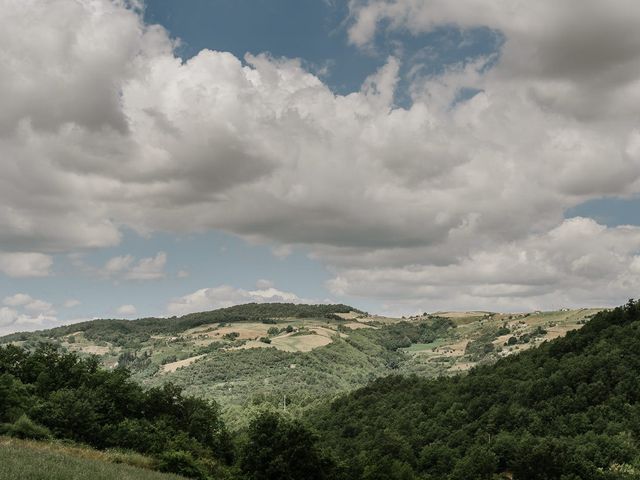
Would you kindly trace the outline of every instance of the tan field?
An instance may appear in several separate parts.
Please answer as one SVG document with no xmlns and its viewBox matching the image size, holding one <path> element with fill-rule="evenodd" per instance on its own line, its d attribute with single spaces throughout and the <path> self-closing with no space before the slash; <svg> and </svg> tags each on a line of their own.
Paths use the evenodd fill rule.
<svg viewBox="0 0 640 480">
<path fill-rule="evenodd" d="M 338 336 L 344 338 L 348 335 L 338 333 L 332 329 L 316 326 L 300 333 L 289 333 L 280 335 L 275 337 L 271 337 L 271 343 L 265 343 L 258 340 L 252 340 L 247 342 L 241 346 L 232 348 L 235 349 L 262 348 L 274 348 L 288 352 L 307 352 L 317 348 L 325 346 L 333 342 L 333 337 Z"/>
<path fill-rule="evenodd" d="M 204 357 L 207 355 L 200 355 L 192 357 L 186 359 L 166 364 L 161 367 L 161 372 L 166 373 L 175 372 L 178 368 L 185 367 L 192 364 L 199 359 Z"/>
<path fill-rule="evenodd" d="M 343 325 L 344 326 L 354 330 L 364 328 L 376 328 L 375 326 L 369 325 L 365 323 L 354 321 L 355 322 L 350 322 Z"/>
</svg>

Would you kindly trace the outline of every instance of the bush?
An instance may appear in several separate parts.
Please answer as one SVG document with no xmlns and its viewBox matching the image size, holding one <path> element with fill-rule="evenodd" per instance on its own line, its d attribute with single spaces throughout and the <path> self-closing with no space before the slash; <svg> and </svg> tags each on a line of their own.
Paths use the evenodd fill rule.
<svg viewBox="0 0 640 480">
<path fill-rule="evenodd" d="M 12 424 L 5 424 L 5 433 L 11 436 L 23 439 L 45 440 L 51 437 L 51 433 L 47 428 L 36 423 L 24 414 L 20 417 Z"/>
<path fill-rule="evenodd" d="M 270 344 L 272 340 L 267 337 L 262 337 L 258 340 L 261 340 L 259 341 L 266 344 Z"/>
<path fill-rule="evenodd" d="M 508 327 L 504 326 L 503 326 L 499 328 L 496 333 L 496 336 L 501 336 L 506 335 L 510 333 L 510 329 Z"/>
<path fill-rule="evenodd" d="M 170 450 L 159 455 L 158 458 L 158 470 L 164 472 L 173 473 L 196 479 L 206 480 L 208 477 L 203 467 L 190 453 L 183 451 Z"/>
</svg>

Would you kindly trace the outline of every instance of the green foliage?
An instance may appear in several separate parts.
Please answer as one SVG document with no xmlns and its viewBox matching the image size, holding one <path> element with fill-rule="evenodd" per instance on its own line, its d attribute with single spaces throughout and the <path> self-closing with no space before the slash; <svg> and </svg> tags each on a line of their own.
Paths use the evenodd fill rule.
<svg viewBox="0 0 640 480">
<path fill-rule="evenodd" d="M 501 336 L 506 335 L 510 333 L 510 329 L 507 326 L 503 326 L 499 328 L 496 333 L 496 336 Z"/>
<path fill-rule="evenodd" d="M 29 392 L 25 385 L 11 374 L 1 373 L 0 376 L 0 422 L 11 422 L 17 419 L 23 412 L 30 398 Z"/>
<path fill-rule="evenodd" d="M 433 320 L 418 322 L 420 323 L 403 321 L 398 323 L 386 326 L 383 329 L 367 331 L 367 335 L 374 338 L 386 349 L 392 351 L 408 347 L 413 344 L 418 343 L 430 343 L 443 336 L 450 328 L 455 328 L 455 324 L 451 320 L 433 316 Z"/>
<path fill-rule="evenodd" d="M 333 478 L 331 474 L 333 466 L 330 460 L 323 455 L 317 446 L 315 436 L 298 421 L 290 421 L 274 413 L 267 412 L 260 415 L 250 423 L 248 434 L 248 442 L 244 445 L 240 458 L 240 468 L 249 480 L 320 480 Z"/>
<path fill-rule="evenodd" d="M 25 438 L 46 438 L 50 432 L 55 437 L 84 443 L 100 448 L 123 448 L 158 456 L 170 450 L 180 450 L 197 457 L 214 459 L 223 463 L 230 463 L 233 459 L 233 446 L 215 403 L 183 395 L 182 389 L 171 384 L 146 390 L 131 380 L 128 370 L 120 368 L 109 371 L 100 368 L 95 358 L 81 358 L 71 353 L 64 353 L 50 345 L 44 345 L 32 352 L 11 345 L 0 348 L 0 400 L 6 408 L 2 409 L 3 420 L 9 420 L 19 411 L 19 403 L 26 414 L 4 427 L 7 433 Z"/>
<path fill-rule="evenodd" d="M 631 478 L 640 458 L 640 350 L 640 304 L 631 301 L 626 306 L 598 314 L 580 330 L 531 350 L 501 360 L 493 366 L 477 367 L 466 376 L 429 380 L 417 377 L 392 376 L 376 380 L 366 387 L 336 400 L 310 417 L 324 445 L 345 465 L 353 478 L 389 478 L 401 471 L 406 478 L 448 479 L 491 478 L 502 472 L 511 472 L 515 480 L 570 479 L 601 480 Z"/>
<path fill-rule="evenodd" d="M 3 426 L 4 434 L 18 438 L 25 439 L 43 440 L 51 437 L 51 432 L 45 427 L 34 422 L 27 416 L 23 414 L 12 424 L 6 424 Z"/>
<path fill-rule="evenodd" d="M 158 470 L 164 472 L 175 473 L 190 478 L 201 480 L 206 480 L 208 476 L 203 466 L 199 462 L 195 460 L 190 452 L 170 450 L 162 453 L 158 457 Z"/>
</svg>

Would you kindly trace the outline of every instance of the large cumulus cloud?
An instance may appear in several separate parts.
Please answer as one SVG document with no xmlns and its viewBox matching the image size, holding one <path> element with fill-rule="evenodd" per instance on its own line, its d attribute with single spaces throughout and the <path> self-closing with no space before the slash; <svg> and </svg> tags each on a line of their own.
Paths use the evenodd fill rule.
<svg viewBox="0 0 640 480">
<path fill-rule="evenodd" d="M 241 60 L 228 53 L 206 50 L 184 62 L 173 53 L 173 42 L 162 28 L 143 24 L 138 13 L 121 2 L 106 0 L 1 0 L 0 42 L 0 150 L 3 171 L 0 184 L 0 256 L 68 252 L 117 244 L 124 225 L 140 232 L 224 230 L 249 239 L 284 246 L 304 246 L 336 273 L 329 286 L 335 294 L 362 295 L 427 307 L 439 302 L 514 304 L 525 301 L 544 306 L 564 302 L 616 302 L 635 291 L 640 240 L 637 227 L 609 229 L 587 220 L 563 221 L 565 209 L 602 195 L 631 195 L 638 192 L 640 172 L 639 63 L 638 9 L 631 1 L 589 2 L 389 1 L 352 2 L 351 42 L 363 46 L 373 41 L 379 25 L 419 33 L 447 23 L 464 28 L 486 26 L 506 36 L 500 57 L 480 58 L 449 67 L 441 76 L 412 78 L 410 108 L 393 107 L 401 60 L 392 57 L 353 94 L 337 95 L 296 60 L 250 55 Z M 481 91 L 468 101 L 456 102 L 461 87 Z M 574 250 L 556 238 L 564 232 L 581 247 Z"/>
</svg>

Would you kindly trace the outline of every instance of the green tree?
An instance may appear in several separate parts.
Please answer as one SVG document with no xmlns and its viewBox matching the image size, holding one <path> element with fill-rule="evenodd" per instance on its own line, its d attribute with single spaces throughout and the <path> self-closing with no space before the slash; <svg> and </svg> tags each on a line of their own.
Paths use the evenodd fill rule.
<svg viewBox="0 0 640 480">
<path fill-rule="evenodd" d="M 253 480 L 322 480 L 331 478 L 332 464 L 318 449 L 315 436 L 298 421 L 290 421 L 274 413 L 267 412 L 260 415 L 250 423 L 248 434 L 248 440 L 242 450 L 240 460 L 240 468 L 247 478 Z"/>
</svg>

